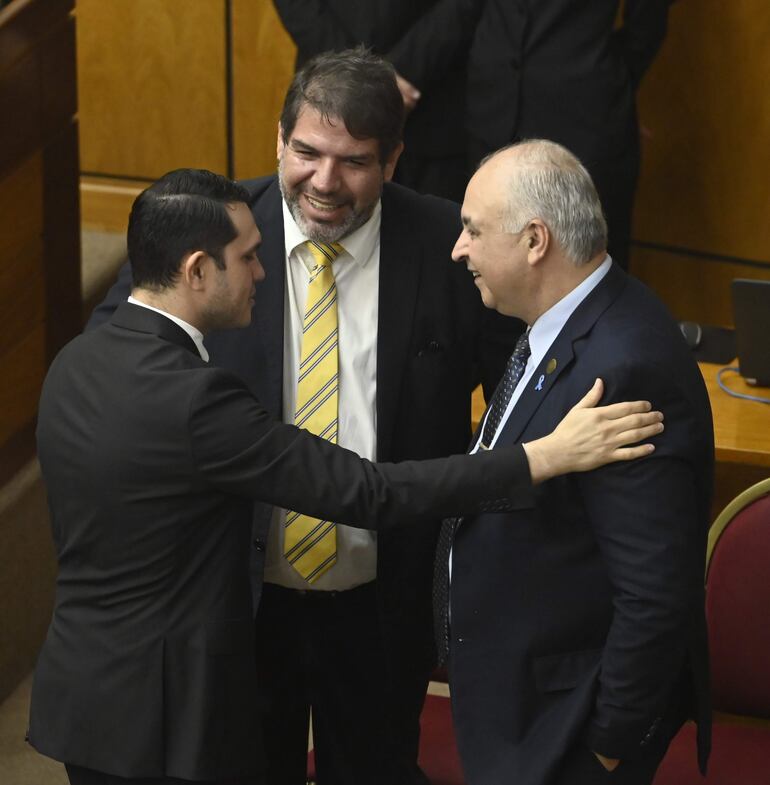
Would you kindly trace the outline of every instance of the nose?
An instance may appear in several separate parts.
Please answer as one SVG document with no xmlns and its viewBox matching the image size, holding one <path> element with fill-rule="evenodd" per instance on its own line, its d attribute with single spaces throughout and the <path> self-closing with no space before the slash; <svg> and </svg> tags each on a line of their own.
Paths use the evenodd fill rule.
<svg viewBox="0 0 770 785">
<path fill-rule="evenodd" d="M 259 258 L 255 256 L 254 260 L 252 263 L 252 277 L 254 282 L 257 283 L 265 279 L 266 274 L 263 266 Z"/>
<path fill-rule="evenodd" d="M 317 164 L 311 180 L 312 187 L 320 193 L 330 193 L 336 191 L 339 185 L 339 174 L 337 162 L 332 157 L 320 159 Z"/>
<path fill-rule="evenodd" d="M 459 263 L 467 261 L 467 233 L 466 229 L 463 229 L 456 242 L 451 254 L 452 260 Z"/>
</svg>

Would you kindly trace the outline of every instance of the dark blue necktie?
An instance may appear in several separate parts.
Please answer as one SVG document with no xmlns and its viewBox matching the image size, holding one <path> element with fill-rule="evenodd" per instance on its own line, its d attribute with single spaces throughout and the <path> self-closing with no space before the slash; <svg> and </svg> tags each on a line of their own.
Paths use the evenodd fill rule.
<svg viewBox="0 0 770 785">
<path fill-rule="evenodd" d="M 509 359 L 504 374 L 493 395 L 483 429 L 481 440 L 481 447 L 485 449 L 489 448 L 516 387 L 524 372 L 530 353 L 530 349 L 527 330 L 519 337 L 513 353 Z"/>
<path fill-rule="evenodd" d="M 439 664 L 443 664 L 447 658 L 449 647 L 448 605 L 449 601 L 449 558 L 456 530 L 461 519 L 451 518 L 443 521 L 437 544 L 434 568 L 433 602 L 434 612 L 434 630 Z M 521 335 L 509 360 L 502 378 L 494 392 L 482 433 L 481 444 L 483 449 L 488 449 L 515 389 L 524 372 L 530 353 L 530 349 L 527 332 Z M 483 506 L 490 511 L 495 511 L 499 507 L 494 503 Z M 502 504 L 499 509 L 508 509 L 508 504 Z"/>
</svg>

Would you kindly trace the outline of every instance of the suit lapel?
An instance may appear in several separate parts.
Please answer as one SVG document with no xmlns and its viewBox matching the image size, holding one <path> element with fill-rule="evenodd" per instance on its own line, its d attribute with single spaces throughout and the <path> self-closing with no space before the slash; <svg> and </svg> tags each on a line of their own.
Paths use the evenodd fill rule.
<svg viewBox="0 0 770 785">
<path fill-rule="evenodd" d="M 404 370 L 407 364 L 420 276 L 422 251 L 417 242 L 420 234 L 411 231 L 411 222 L 393 187 L 386 183 L 382 195 L 382 213 L 380 239 L 380 256 L 376 390 L 377 412 L 377 460 L 388 460 L 391 454 L 395 418 Z"/>
<path fill-rule="evenodd" d="M 258 253 L 266 274 L 265 279 L 257 285 L 253 313 L 252 334 L 258 334 L 265 347 L 266 377 L 264 405 L 280 419 L 282 415 L 285 281 L 285 247 L 283 223 L 282 202 L 277 177 L 268 187 L 253 207 L 255 221 L 262 234 L 262 243 Z"/>
<path fill-rule="evenodd" d="M 617 265 L 613 264 L 608 273 L 580 304 L 570 317 L 551 346 L 545 354 L 518 400 L 505 426 L 501 436 L 506 443 L 514 443 L 520 440 L 521 435 L 560 376 L 575 360 L 575 343 L 589 333 L 596 322 L 617 297 L 626 284 L 627 276 Z"/>
</svg>

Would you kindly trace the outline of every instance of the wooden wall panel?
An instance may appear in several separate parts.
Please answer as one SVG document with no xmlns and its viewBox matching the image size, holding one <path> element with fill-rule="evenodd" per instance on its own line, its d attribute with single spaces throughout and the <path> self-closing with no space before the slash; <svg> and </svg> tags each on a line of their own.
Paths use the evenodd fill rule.
<svg viewBox="0 0 770 785">
<path fill-rule="evenodd" d="M 150 181 L 118 180 L 101 177 L 86 177 L 81 178 L 80 187 L 82 223 L 85 228 L 98 231 L 125 234 L 127 230 L 129 214 L 134 201 L 141 191 L 150 185 Z"/>
<path fill-rule="evenodd" d="M 234 177 L 245 178 L 269 174 L 276 170 L 276 143 L 277 125 L 286 90 L 293 76 L 296 48 L 283 27 L 270 0 L 232 0 L 233 108 Z"/>
<path fill-rule="evenodd" d="M 217 172 L 227 172 L 226 0 L 77 0 L 79 95 L 81 135 L 81 167 L 84 172 L 152 180 L 171 169 L 183 166 L 207 168 Z"/>
<path fill-rule="evenodd" d="M 0 241 L 4 260 L 0 273 L 0 312 L 4 317 L 0 351 L 0 484 L 6 481 L 30 456 L 34 448 L 33 430 L 40 387 L 47 366 L 58 348 L 80 329 L 79 298 L 80 287 L 78 173 L 75 73 L 75 36 L 72 0 L 19 0 L 0 11 L 0 117 L 11 118 L 11 122 L 0 122 Z"/>
<path fill-rule="evenodd" d="M 668 38 L 640 92 L 640 118 L 653 132 L 653 138 L 646 141 L 636 216 L 635 235 L 645 240 L 770 262 L 770 221 L 766 220 L 770 197 L 770 103 L 767 99 L 767 86 L 770 82 L 770 4 L 765 0 L 702 0 L 672 4 Z"/>
<path fill-rule="evenodd" d="M 36 417 L 41 385 L 44 378 L 47 366 L 45 325 L 41 323 L 28 331 L 22 341 L 0 356 L 0 365 L 3 369 L 3 383 L 0 387 L 0 444 L 4 443 L 18 431 L 19 425 L 31 422 Z"/>
<path fill-rule="evenodd" d="M 24 340 L 31 328 L 42 324 L 45 317 L 45 286 L 43 278 L 43 170 L 42 155 L 37 153 L 0 182 L 0 235 L 3 247 L 3 263 L 0 267 L 0 311 L 3 315 L 3 328 L 0 332 L 0 358 Z M 5 368 L 5 361 L 0 359 L 1 366 Z"/>
<path fill-rule="evenodd" d="M 683 0 L 671 6 L 668 38 L 639 91 L 640 122 L 651 130 L 652 138 L 643 139 L 643 163 L 635 213 L 634 240 L 659 246 L 659 250 L 636 247 L 632 254 L 632 270 L 655 288 L 678 315 L 714 324 L 731 322 L 729 283 L 733 277 L 770 278 L 770 222 L 766 217 L 770 202 L 770 103 L 766 99 L 770 73 L 770 4 L 765 0 Z M 741 261 L 764 262 L 766 266 L 746 268 Z M 725 256 L 721 263 L 705 255 Z M 687 254 L 669 253 L 682 248 Z"/>
<path fill-rule="evenodd" d="M 732 326 L 733 320 L 730 288 L 732 280 L 736 278 L 770 280 L 770 270 L 747 264 L 727 263 L 700 257 L 642 248 L 635 248 L 633 255 L 633 272 L 658 293 L 678 320 L 689 320 L 711 325 Z"/>
</svg>

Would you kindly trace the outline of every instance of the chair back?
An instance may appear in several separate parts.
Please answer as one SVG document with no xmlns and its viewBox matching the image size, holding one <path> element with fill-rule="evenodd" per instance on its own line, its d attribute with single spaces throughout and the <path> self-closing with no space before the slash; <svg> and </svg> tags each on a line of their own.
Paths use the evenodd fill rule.
<svg viewBox="0 0 770 785">
<path fill-rule="evenodd" d="M 706 579 L 706 612 L 708 621 L 714 708 L 727 713 L 770 719 L 770 477 L 753 486 L 734 499 L 717 518 L 709 534 Z"/>
</svg>

